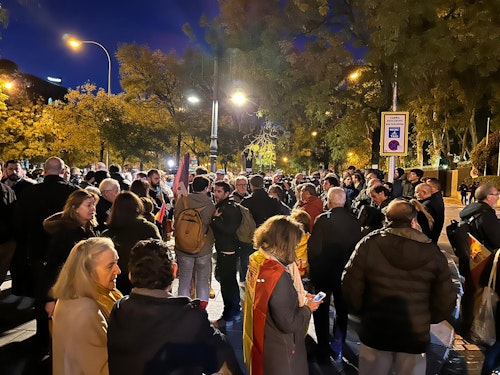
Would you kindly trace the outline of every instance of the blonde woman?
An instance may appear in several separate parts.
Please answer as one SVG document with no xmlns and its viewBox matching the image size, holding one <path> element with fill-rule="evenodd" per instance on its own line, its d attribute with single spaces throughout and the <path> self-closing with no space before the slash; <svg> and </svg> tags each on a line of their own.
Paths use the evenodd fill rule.
<svg viewBox="0 0 500 375">
<path fill-rule="evenodd" d="M 287 216 L 278 215 L 270 218 L 257 229 L 254 236 L 254 245 L 259 249 L 250 256 L 246 282 L 246 288 L 244 306 L 244 321 L 243 344 L 244 359 L 250 374 L 308 374 L 308 369 L 305 345 L 305 333 L 311 317 L 312 312 L 318 308 L 320 302 L 314 302 L 308 294 L 302 307 L 299 303 L 298 294 L 289 271 L 291 267 L 295 266 L 295 249 L 303 234 L 302 226 L 297 221 Z"/>
<path fill-rule="evenodd" d="M 52 344 L 53 354 L 53 375 L 72 374 L 109 374 L 107 348 L 107 320 L 115 301 L 122 296 L 115 288 L 116 284 L 116 278 L 121 272 L 118 266 L 118 254 L 114 248 L 113 243 L 109 238 L 92 238 L 79 242 L 71 251 L 52 290 L 52 295 L 57 301 L 53 316 Z"/>
</svg>

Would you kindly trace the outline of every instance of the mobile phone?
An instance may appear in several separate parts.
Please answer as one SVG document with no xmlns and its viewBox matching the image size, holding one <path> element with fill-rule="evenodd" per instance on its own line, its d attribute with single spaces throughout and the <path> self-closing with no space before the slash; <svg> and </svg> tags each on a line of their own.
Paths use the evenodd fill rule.
<svg viewBox="0 0 500 375">
<path fill-rule="evenodd" d="M 325 293 L 321 291 L 315 295 L 313 299 L 313 302 L 318 302 L 322 300 L 326 297 L 326 293 Z"/>
</svg>

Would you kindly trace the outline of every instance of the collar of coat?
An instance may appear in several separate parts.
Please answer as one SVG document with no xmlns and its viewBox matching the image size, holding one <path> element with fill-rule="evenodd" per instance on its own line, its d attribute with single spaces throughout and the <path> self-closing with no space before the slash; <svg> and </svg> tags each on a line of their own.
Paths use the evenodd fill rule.
<svg viewBox="0 0 500 375">
<path fill-rule="evenodd" d="M 432 243 L 431 239 L 417 229 L 405 227 L 406 228 L 398 228 L 388 227 L 381 230 L 381 234 L 389 233 L 398 236 L 408 238 L 408 239 L 423 243 Z"/>
</svg>

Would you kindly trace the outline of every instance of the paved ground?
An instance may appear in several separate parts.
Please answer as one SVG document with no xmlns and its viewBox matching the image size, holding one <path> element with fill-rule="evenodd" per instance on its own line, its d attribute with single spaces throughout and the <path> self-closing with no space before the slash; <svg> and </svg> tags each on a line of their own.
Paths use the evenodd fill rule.
<svg viewBox="0 0 500 375">
<path fill-rule="evenodd" d="M 19 375 L 40 375 L 50 374 L 50 364 L 48 358 L 39 358 L 32 350 L 31 338 L 35 331 L 35 325 L 32 316 L 32 310 L 17 310 L 15 305 L 0 304 L 0 374 Z M 465 341 L 462 337 L 455 335 L 453 344 L 448 352 L 447 361 L 441 358 L 448 349 L 435 336 L 430 349 L 428 374 L 468 374 L 473 375 L 480 374 L 483 358 L 483 353 L 480 348 Z M 347 340 L 347 347 L 344 354 L 343 369 L 333 367 L 327 368 L 321 368 L 315 365 L 311 368 L 311 374 L 356 374 L 358 340 L 357 336 L 354 330 L 350 328 Z M 210 320 L 217 320 L 221 315 L 223 304 L 219 286 L 216 280 L 212 280 L 212 286 L 216 293 L 216 298 L 210 301 L 207 308 Z M 233 347 L 243 367 L 241 338 L 242 332 L 241 322 L 226 332 L 229 341 Z M 452 218 L 458 218 L 458 213 L 463 207 L 458 201 L 446 198 L 446 214 L 445 227 Z M 445 250 L 452 251 L 443 229 L 439 244 Z M 10 280 L 1 285 L 0 300 L 8 294 L 10 287 Z M 310 324 L 309 331 L 310 337 L 315 338 L 313 322 Z"/>
</svg>

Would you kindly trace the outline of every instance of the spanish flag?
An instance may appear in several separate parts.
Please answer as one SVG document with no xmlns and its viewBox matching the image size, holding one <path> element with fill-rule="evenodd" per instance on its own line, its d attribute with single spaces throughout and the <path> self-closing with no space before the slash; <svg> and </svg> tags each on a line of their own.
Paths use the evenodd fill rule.
<svg viewBox="0 0 500 375">
<path fill-rule="evenodd" d="M 285 270 L 282 264 L 266 256 L 264 252 L 260 251 L 256 251 L 249 257 L 249 266 L 246 278 L 246 286 L 244 306 L 243 347 L 244 361 L 249 371 L 249 375 L 264 375 L 263 359 L 264 347 L 264 333 L 269 299 L 279 279 Z"/>
<path fill-rule="evenodd" d="M 470 253 L 470 278 L 475 286 L 479 286 L 479 279 L 487 263 L 491 253 L 479 240 L 469 233 L 468 232 L 469 237 Z"/>
</svg>

